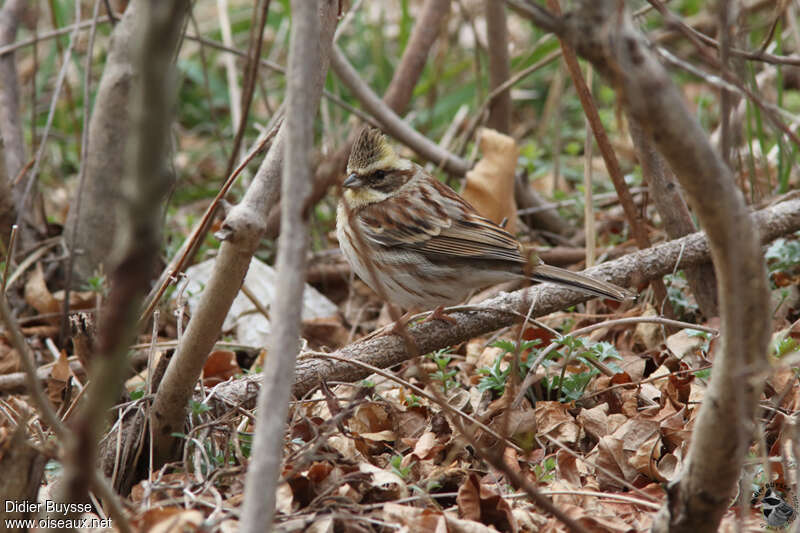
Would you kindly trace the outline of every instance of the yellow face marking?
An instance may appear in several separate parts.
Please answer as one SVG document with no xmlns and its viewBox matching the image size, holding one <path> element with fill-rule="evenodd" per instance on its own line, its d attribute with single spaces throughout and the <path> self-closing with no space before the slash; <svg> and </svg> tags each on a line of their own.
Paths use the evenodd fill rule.
<svg viewBox="0 0 800 533">
<path fill-rule="evenodd" d="M 388 198 L 389 194 L 374 190 L 367 187 L 362 187 L 357 189 L 345 189 L 343 195 L 344 199 L 351 208 L 359 207 L 382 201 Z"/>
</svg>

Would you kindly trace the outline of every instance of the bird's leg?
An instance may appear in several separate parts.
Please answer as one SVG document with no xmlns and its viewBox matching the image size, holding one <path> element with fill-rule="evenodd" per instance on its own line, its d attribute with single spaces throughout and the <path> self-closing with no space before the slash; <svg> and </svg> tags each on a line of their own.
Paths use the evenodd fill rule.
<svg viewBox="0 0 800 533">
<path fill-rule="evenodd" d="M 410 320 L 415 314 L 413 310 L 410 310 L 405 313 L 397 320 L 390 327 L 383 335 L 395 335 L 402 336 L 402 332 L 406 329 L 408 324 Z"/>
<path fill-rule="evenodd" d="M 444 306 L 440 305 L 434 309 L 431 313 L 425 320 L 425 322 L 436 320 L 444 321 L 454 325 L 457 324 L 457 320 L 454 318 L 446 314 L 444 310 Z"/>
</svg>

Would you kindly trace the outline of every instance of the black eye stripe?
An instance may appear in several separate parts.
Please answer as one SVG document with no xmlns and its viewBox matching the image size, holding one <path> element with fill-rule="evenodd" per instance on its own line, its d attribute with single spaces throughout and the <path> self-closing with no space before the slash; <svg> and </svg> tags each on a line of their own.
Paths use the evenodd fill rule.
<svg viewBox="0 0 800 533">
<path fill-rule="evenodd" d="M 387 175 L 387 171 L 383 170 L 378 170 L 371 173 L 370 178 L 372 180 L 381 180 Z"/>
</svg>

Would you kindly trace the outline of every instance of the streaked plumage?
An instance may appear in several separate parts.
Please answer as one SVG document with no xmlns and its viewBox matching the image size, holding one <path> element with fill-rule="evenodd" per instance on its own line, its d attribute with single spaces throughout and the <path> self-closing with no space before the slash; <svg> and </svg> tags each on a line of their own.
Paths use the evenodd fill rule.
<svg viewBox="0 0 800 533">
<path fill-rule="evenodd" d="M 341 249 L 356 274 L 379 293 L 367 268 L 366 257 L 370 257 L 387 297 L 391 302 L 406 308 L 430 308 L 463 302 L 471 291 L 505 281 L 523 277 L 562 284 L 601 296 L 620 300 L 633 298 L 632 293 L 614 285 L 541 263 L 529 266 L 518 240 L 498 225 L 480 216 L 474 208 L 448 187 L 426 173 L 421 167 L 397 155 L 378 130 L 365 128 L 355 142 L 348 164 L 348 176 L 343 185 L 345 190 L 337 211 L 337 233 Z M 361 240 L 357 237 L 356 226 L 360 228 Z"/>
</svg>

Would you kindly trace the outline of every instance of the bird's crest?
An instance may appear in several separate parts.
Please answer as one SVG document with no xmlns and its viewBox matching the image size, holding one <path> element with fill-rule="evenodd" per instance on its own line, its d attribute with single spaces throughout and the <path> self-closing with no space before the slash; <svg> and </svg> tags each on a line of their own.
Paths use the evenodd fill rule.
<svg viewBox="0 0 800 533">
<path fill-rule="evenodd" d="M 379 169 L 402 167 L 401 161 L 380 130 L 367 126 L 362 129 L 354 143 L 347 165 L 348 173 L 355 172 L 363 175 Z"/>
</svg>

